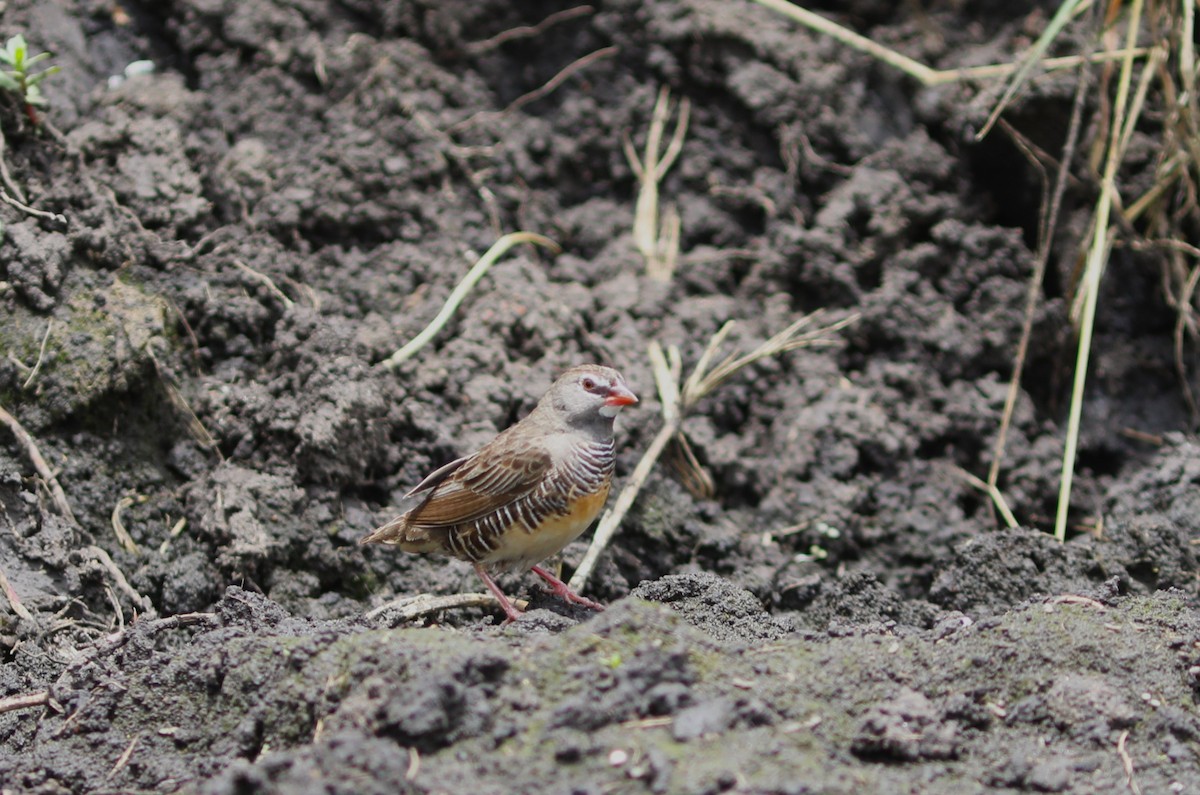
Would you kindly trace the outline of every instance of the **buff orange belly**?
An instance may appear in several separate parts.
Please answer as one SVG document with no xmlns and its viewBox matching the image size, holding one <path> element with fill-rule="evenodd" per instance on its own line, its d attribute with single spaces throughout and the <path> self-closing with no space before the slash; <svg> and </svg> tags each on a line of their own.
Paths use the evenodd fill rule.
<svg viewBox="0 0 1200 795">
<path fill-rule="evenodd" d="M 531 531 L 519 524 L 506 531 L 496 549 L 481 562 L 488 567 L 527 569 L 556 554 L 582 534 L 599 514 L 605 504 L 610 488 L 606 485 L 595 493 L 574 500 L 570 513 L 563 515 L 553 515 L 544 520 L 535 530 Z"/>
</svg>

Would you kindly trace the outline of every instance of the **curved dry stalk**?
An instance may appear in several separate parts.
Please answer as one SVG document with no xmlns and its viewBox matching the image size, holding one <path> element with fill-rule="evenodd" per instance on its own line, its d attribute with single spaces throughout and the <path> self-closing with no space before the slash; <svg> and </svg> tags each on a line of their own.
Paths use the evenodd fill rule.
<svg viewBox="0 0 1200 795">
<path fill-rule="evenodd" d="M 561 248 L 552 240 L 539 234 L 521 231 L 504 235 L 477 261 L 455 288 L 438 314 L 424 330 L 388 358 L 377 365 L 381 369 L 390 370 L 394 369 L 414 355 L 430 341 L 445 326 L 465 297 L 496 261 L 512 247 L 521 243 L 530 243 L 544 247 L 555 253 L 561 252 Z"/>
<path fill-rule="evenodd" d="M 725 323 L 711 338 L 692 373 L 680 387 L 682 368 L 678 350 L 672 346 L 666 353 L 656 341 L 650 341 L 648 352 L 662 406 L 663 425 L 652 440 L 614 504 L 601 518 L 588 549 L 568 584 L 569 588 L 577 593 L 584 589 L 599 560 L 666 447 L 676 437 L 683 438 L 682 424 L 697 403 L 742 369 L 759 360 L 801 347 L 836 344 L 829 335 L 856 321 L 860 315 L 855 314 L 835 323 L 800 333 L 823 313 L 819 311 L 799 319 L 752 351 L 741 356 L 731 355 L 710 372 L 708 368 L 734 325 L 733 321 Z"/>
<path fill-rule="evenodd" d="M 404 621 L 411 621 L 446 610 L 474 607 L 496 609 L 500 609 L 501 605 L 494 595 L 482 593 L 466 593 L 439 595 L 425 593 L 413 596 L 409 596 L 390 601 L 367 612 L 364 617 L 368 619 L 376 618 L 386 612 L 393 611 Z M 528 600 L 512 600 L 518 610 L 527 609 Z"/>
<path fill-rule="evenodd" d="M 18 420 L 0 406 L 0 423 L 7 425 L 25 452 L 38 474 L 46 484 L 58 512 L 72 524 L 78 525 L 62 487 L 42 455 L 35 441 Z"/>
<path fill-rule="evenodd" d="M 134 505 L 146 502 L 149 498 L 143 494 L 135 496 L 125 496 L 118 500 L 113 509 L 110 519 L 114 532 L 121 546 L 128 552 L 135 555 L 140 554 L 140 550 L 125 526 L 122 519 L 121 514 L 125 509 Z"/>
</svg>

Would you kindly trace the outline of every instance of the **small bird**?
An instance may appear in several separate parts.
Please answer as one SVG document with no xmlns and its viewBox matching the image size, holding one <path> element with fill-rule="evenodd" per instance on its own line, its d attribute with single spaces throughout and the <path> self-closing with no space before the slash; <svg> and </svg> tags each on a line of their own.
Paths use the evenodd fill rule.
<svg viewBox="0 0 1200 795">
<path fill-rule="evenodd" d="M 468 561 L 503 608 L 509 623 L 522 615 L 493 580 L 490 572 L 516 569 L 533 572 L 547 581 L 555 595 L 598 611 L 604 607 L 572 592 L 564 582 L 537 564 L 562 550 L 588 527 L 601 510 L 609 494 L 614 466 L 614 420 L 622 408 L 639 402 L 618 370 L 598 365 L 580 365 L 566 371 L 552 385 L 529 415 L 497 436 L 477 452 L 444 465 L 427 476 L 400 501 L 398 516 L 360 540 L 360 544 L 383 543 L 414 553 L 440 553 Z"/>
</svg>

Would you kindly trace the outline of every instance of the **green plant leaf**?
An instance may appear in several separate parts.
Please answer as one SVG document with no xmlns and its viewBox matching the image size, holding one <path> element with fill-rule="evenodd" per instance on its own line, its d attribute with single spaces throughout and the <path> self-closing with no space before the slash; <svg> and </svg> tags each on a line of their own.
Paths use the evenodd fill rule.
<svg viewBox="0 0 1200 795">
<path fill-rule="evenodd" d="M 0 89 L 4 90 L 20 92 L 20 83 L 12 77 L 8 72 L 0 72 Z"/>
<path fill-rule="evenodd" d="M 27 89 L 35 87 L 46 78 L 62 70 L 57 66 L 53 66 L 39 73 L 26 78 L 26 85 Z"/>
</svg>

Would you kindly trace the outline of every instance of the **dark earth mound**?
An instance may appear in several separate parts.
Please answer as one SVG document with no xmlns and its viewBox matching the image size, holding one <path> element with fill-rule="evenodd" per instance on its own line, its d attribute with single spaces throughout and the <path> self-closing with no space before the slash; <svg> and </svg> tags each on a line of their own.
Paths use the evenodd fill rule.
<svg viewBox="0 0 1200 795">
<path fill-rule="evenodd" d="M 1200 782 L 1200 591 L 1194 542 L 1200 537 L 1200 451 L 1177 373 L 1200 370 L 1194 345 L 1175 355 L 1176 313 L 1163 294 L 1161 250 L 1114 248 L 1103 282 L 1066 544 L 1052 538 L 1075 342 L 1069 306 L 1095 184 L 1072 182 L 1033 322 L 1034 333 L 997 483 L 1020 527 L 1008 528 L 976 485 L 992 464 L 1037 248 L 1042 178 L 1005 133 L 974 139 L 1004 83 L 994 80 L 924 88 L 896 71 L 747 1 L 536 3 L 285 0 L 14 0 L 0 6 L 4 38 L 19 32 L 63 69 L 42 83 L 50 102 L 37 128 L 13 95 L 0 98 L 8 199 L 0 208 L 0 403 L 28 435 L 0 428 L 0 792 L 426 793 L 1189 792 Z M 541 595 L 531 576 L 502 580 L 532 605 L 512 627 L 481 606 L 404 618 L 397 597 L 477 590 L 469 565 L 356 545 L 424 473 L 475 448 L 525 414 L 559 371 L 586 360 L 617 365 L 643 400 L 618 420 L 619 489 L 663 422 L 646 345 L 677 346 L 688 372 L 718 328 L 735 320 L 724 349 L 746 351 L 817 308 L 829 323 L 858 315 L 831 346 L 804 348 L 752 365 L 703 401 L 683 427 L 715 490 L 701 497 L 665 458 L 654 469 L 586 591 L 611 606 L 598 615 Z M 860 2 L 818 6 L 851 28 L 941 69 L 1014 60 L 1045 25 L 1053 3 Z M 691 104 L 682 151 L 659 193 L 680 215 L 679 266 L 667 282 L 651 278 L 633 240 L 637 179 L 622 142 L 641 152 L 662 86 Z M 394 370 L 380 364 L 431 321 L 473 262 L 502 235 L 524 229 L 555 239 L 562 253 L 520 246 L 496 263 L 430 345 Z M 1005 118 L 1054 154 L 1069 123 L 1076 76 L 1039 76 Z M 1082 18 L 1061 55 L 1091 41 Z M 570 574 L 588 537 L 563 552 Z"/>
</svg>

